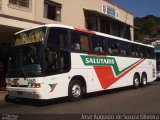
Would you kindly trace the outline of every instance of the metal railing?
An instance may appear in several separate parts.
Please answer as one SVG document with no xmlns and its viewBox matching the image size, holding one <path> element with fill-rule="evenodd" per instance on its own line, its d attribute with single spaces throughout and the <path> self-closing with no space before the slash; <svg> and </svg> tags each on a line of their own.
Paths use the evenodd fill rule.
<svg viewBox="0 0 160 120">
<path fill-rule="evenodd" d="M 8 7 L 15 9 L 21 10 L 27 12 L 31 12 L 32 10 L 32 0 L 9 0 Z"/>
</svg>

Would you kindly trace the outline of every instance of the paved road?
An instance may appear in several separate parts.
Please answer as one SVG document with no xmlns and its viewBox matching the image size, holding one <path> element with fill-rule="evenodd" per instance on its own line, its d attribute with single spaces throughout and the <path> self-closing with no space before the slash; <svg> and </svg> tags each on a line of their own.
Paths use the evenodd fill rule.
<svg viewBox="0 0 160 120">
<path fill-rule="evenodd" d="M 146 87 L 137 89 L 133 89 L 130 87 L 102 92 L 95 93 L 89 94 L 83 99 L 81 101 L 73 102 L 69 102 L 64 98 L 53 100 L 48 101 L 41 104 L 34 101 L 16 101 L 8 103 L 1 103 L 0 106 L 0 113 L 4 113 L 25 114 L 90 114 L 94 113 L 99 114 L 109 114 L 107 113 L 116 114 L 114 113 L 122 114 L 126 113 L 128 114 L 145 113 L 156 114 L 154 113 L 160 114 L 160 81 L 156 81 L 152 83 L 151 83 Z"/>
</svg>

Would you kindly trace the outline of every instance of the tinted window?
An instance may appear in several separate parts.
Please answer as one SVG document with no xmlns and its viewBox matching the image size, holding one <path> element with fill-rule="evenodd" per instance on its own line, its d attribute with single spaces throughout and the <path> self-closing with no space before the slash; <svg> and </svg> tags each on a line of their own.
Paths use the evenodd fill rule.
<svg viewBox="0 0 160 120">
<path fill-rule="evenodd" d="M 148 47 L 146 47 L 146 58 L 150 58 L 151 54 L 150 56 L 150 48 Z"/>
<path fill-rule="evenodd" d="M 91 37 L 92 39 L 91 40 L 92 44 L 92 48 L 93 52 L 100 53 L 104 53 L 105 52 L 104 47 L 105 49 L 104 45 L 105 47 L 105 38 L 97 36 L 93 36 Z"/>
<path fill-rule="evenodd" d="M 108 39 L 107 41 L 108 45 L 108 54 L 111 55 L 119 55 L 119 42 L 116 40 L 112 39 Z"/>
<path fill-rule="evenodd" d="M 89 44 L 89 38 L 87 34 L 85 34 L 77 32 L 71 32 L 71 50 L 76 50 L 89 51 L 89 47 L 90 49 Z"/>
<path fill-rule="evenodd" d="M 81 34 L 80 36 L 81 46 L 81 50 L 88 51 L 89 49 L 89 39 L 88 35 Z"/>
<path fill-rule="evenodd" d="M 152 51 L 151 55 L 152 53 L 152 59 L 156 59 L 156 54 L 155 56 L 154 48 L 151 48 L 151 53 Z"/>
<path fill-rule="evenodd" d="M 140 49 L 139 54 L 141 58 L 145 58 L 146 56 L 146 47 L 144 46 L 140 46 Z"/>
<path fill-rule="evenodd" d="M 120 52 L 122 56 L 129 56 L 130 54 L 130 43 L 121 41 L 120 44 Z"/>
<path fill-rule="evenodd" d="M 46 73 L 49 74 L 53 73 L 58 72 L 58 63 L 59 53 L 58 49 L 52 48 L 47 48 L 46 53 Z"/>
<path fill-rule="evenodd" d="M 48 47 L 46 50 L 46 64 L 45 62 L 46 70 L 45 68 L 46 75 L 56 74 L 59 73 L 66 72 L 70 70 L 70 53 L 66 51 L 57 49 L 52 47 Z"/>
<path fill-rule="evenodd" d="M 67 43 L 68 39 L 67 30 L 56 28 L 51 28 L 49 32 L 48 43 L 49 44 L 59 47 L 63 48 L 67 48 Z"/>
<path fill-rule="evenodd" d="M 135 44 L 131 44 L 131 56 L 134 57 L 139 57 L 139 45 Z"/>
<path fill-rule="evenodd" d="M 155 55 L 154 48 L 147 48 L 148 58 L 153 59 L 155 59 Z"/>
</svg>

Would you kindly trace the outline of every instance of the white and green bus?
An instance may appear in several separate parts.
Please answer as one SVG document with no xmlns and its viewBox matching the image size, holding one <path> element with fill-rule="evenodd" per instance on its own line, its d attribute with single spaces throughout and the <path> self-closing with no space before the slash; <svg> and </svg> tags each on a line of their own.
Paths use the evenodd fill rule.
<svg viewBox="0 0 160 120">
<path fill-rule="evenodd" d="M 20 98 L 43 99 L 50 99 L 68 96 L 71 101 L 80 100 L 84 93 L 88 93 L 133 85 L 136 89 L 141 86 L 146 86 L 148 82 L 151 82 L 156 79 L 156 63 L 154 51 L 154 47 L 150 45 L 147 45 L 131 41 L 121 38 L 97 32 L 76 28 L 69 26 L 53 24 L 49 24 L 34 28 L 23 30 L 15 34 L 15 46 L 11 48 L 9 60 L 8 75 L 6 79 L 7 85 L 7 90 L 10 97 Z"/>
</svg>

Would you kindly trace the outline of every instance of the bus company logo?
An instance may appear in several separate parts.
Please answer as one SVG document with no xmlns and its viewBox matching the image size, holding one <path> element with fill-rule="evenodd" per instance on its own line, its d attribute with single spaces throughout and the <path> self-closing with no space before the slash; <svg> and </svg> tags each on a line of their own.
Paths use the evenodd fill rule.
<svg viewBox="0 0 160 120">
<path fill-rule="evenodd" d="M 87 56 L 81 55 L 81 57 L 83 61 L 84 64 L 90 66 L 111 66 L 115 64 L 116 62 L 114 58 L 108 57 L 103 57 L 91 56 Z"/>
<path fill-rule="evenodd" d="M 50 87 L 51 88 L 49 92 L 52 93 L 56 87 L 57 86 L 57 82 L 56 84 L 48 84 Z"/>
</svg>

